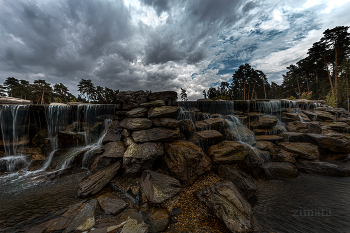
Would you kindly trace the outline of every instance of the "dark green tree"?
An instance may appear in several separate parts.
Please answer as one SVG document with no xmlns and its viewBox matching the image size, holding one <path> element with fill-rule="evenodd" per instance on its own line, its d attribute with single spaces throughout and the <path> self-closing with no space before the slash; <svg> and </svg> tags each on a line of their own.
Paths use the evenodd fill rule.
<svg viewBox="0 0 350 233">
<path fill-rule="evenodd" d="M 185 89 L 181 88 L 181 91 L 180 96 L 182 100 L 183 101 L 187 101 L 188 99 L 187 98 L 187 94 Z"/>
<path fill-rule="evenodd" d="M 87 99 L 87 102 L 90 102 L 90 99 L 92 99 L 95 92 L 95 89 L 94 85 L 90 79 L 84 80 L 86 79 L 83 79 L 79 82 L 78 87 L 79 87 L 78 90 L 81 94 L 81 95 L 85 95 Z"/>
</svg>

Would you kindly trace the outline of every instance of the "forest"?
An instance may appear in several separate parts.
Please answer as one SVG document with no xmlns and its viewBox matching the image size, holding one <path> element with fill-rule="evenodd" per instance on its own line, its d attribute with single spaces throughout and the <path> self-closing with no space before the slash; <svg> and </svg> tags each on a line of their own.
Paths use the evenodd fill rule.
<svg viewBox="0 0 350 233">
<path fill-rule="evenodd" d="M 111 104 L 116 103 L 116 96 L 119 92 L 119 90 L 115 90 L 105 87 L 95 86 L 90 79 L 81 79 L 78 85 L 78 90 L 80 94 L 76 97 L 70 93 L 68 88 L 64 84 L 60 83 L 52 85 L 41 79 L 36 80 L 32 83 L 30 83 L 26 80 L 19 80 L 13 77 L 8 77 L 2 85 L 0 85 L 0 96 L 6 96 L 25 99 L 28 100 L 32 100 L 34 104 L 48 104 L 54 102 L 62 103 L 73 102 L 85 102 L 100 104 Z"/>
<path fill-rule="evenodd" d="M 319 41 L 314 43 L 308 50 L 306 57 L 293 64 L 286 67 L 287 71 L 283 76 L 283 82 L 279 85 L 274 82 L 269 83 L 264 73 L 260 70 L 256 70 L 246 63 L 241 65 L 237 71 L 233 74 L 231 82 L 222 82 L 218 88 L 210 87 L 208 91 L 203 90 L 204 98 L 217 99 L 236 99 L 241 100 L 264 99 L 279 99 L 283 98 L 292 99 L 303 99 L 326 100 L 328 105 L 335 107 L 341 107 L 348 108 L 349 93 L 348 86 L 348 78 L 350 78 L 350 35 L 348 26 L 338 26 L 332 29 L 328 29 L 323 32 L 323 36 Z"/>
</svg>

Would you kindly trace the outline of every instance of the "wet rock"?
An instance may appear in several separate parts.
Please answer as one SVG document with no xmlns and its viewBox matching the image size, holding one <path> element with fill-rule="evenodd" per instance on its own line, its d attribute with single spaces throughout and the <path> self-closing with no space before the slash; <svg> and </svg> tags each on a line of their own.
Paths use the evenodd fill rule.
<svg viewBox="0 0 350 233">
<path fill-rule="evenodd" d="M 142 215 L 138 213 L 133 213 L 135 214 L 131 214 L 126 221 L 126 223 L 123 227 L 120 233 L 148 233 L 149 231 L 149 225 L 143 222 L 143 220 Z"/>
<path fill-rule="evenodd" d="M 213 164 L 231 164 L 237 162 L 243 161 L 245 157 L 246 156 L 250 153 L 254 153 L 252 149 L 248 145 L 240 143 L 241 142 L 228 141 L 224 141 L 220 143 L 209 147 L 207 154 L 212 160 Z"/>
<path fill-rule="evenodd" d="M 163 100 L 157 100 L 153 101 L 140 104 L 140 106 L 145 107 L 158 107 L 163 106 L 165 105 L 165 101 Z"/>
<path fill-rule="evenodd" d="M 273 157 L 273 155 L 277 155 L 279 152 L 279 151 L 276 145 L 271 142 L 267 141 L 258 141 L 255 145 L 256 148 L 261 150 L 264 151 L 268 151 Z"/>
<path fill-rule="evenodd" d="M 307 133 L 308 131 L 308 125 L 305 123 L 303 123 L 299 121 L 294 121 L 292 122 L 288 122 L 287 127 L 289 131 L 303 133 Z"/>
<path fill-rule="evenodd" d="M 253 178 L 257 179 L 261 178 L 262 172 L 263 172 L 262 167 L 265 161 L 260 157 L 254 153 L 249 153 L 246 157 L 245 155 L 244 163 L 246 164 L 248 172 L 253 176 Z"/>
<path fill-rule="evenodd" d="M 318 123 L 314 122 L 309 122 L 311 123 L 307 123 L 308 127 L 308 133 L 313 133 L 320 134 L 322 133 L 322 129 L 320 125 Z"/>
<path fill-rule="evenodd" d="M 113 142 L 107 143 L 107 144 L 103 146 L 104 152 L 102 155 L 102 157 L 117 158 L 122 158 L 126 149 L 123 142 L 121 141 L 115 141 L 117 142 Z"/>
<path fill-rule="evenodd" d="M 174 118 L 177 114 L 180 109 L 180 107 L 176 106 L 163 106 L 161 107 L 152 107 L 148 112 L 148 118 Z"/>
<path fill-rule="evenodd" d="M 121 133 L 122 138 L 124 139 L 131 136 L 131 134 L 129 130 L 127 129 L 123 129 Z"/>
<path fill-rule="evenodd" d="M 154 125 L 158 127 L 173 128 L 179 128 L 179 121 L 176 120 L 171 118 L 152 118 L 152 121 Z"/>
<path fill-rule="evenodd" d="M 205 149 L 210 146 L 213 145 L 214 145 L 223 141 L 223 135 L 219 132 L 215 130 L 205 130 L 203 131 L 197 132 L 192 135 L 190 139 L 190 141 L 197 145 L 203 146 Z"/>
<path fill-rule="evenodd" d="M 305 138 L 303 133 L 291 132 L 284 132 L 279 136 L 283 137 L 284 141 L 289 142 L 305 142 L 306 139 Z"/>
<path fill-rule="evenodd" d="M 86 204 L 87 203 L 81 203 L 81 202 L 71 206 L 68 211 L 65 212 L 61 217 L 57 218 L 52 221 L 51 222 L 46 230 L 47 233 L 53 232 L 57 231 L 62 230 L 68 227 L 68 226 L 73 220 L 77 215 L 83 208 Z"/>
<path fill-rule="evenodd" d="M 101 208 L 105 211 L 109 212 L 113 214 L 117 214 L 124 210 L 128 205 L 126 202 L 121 199 L 117 198 L 116 196 L 111 193 L 107 193 L 98 197 L 98 201 Z"/>
<path fill-rule="evenodd" d="M 278 145 L 285 150 L 297 155 L 298 157 L 299 158 L 312 160 L 316 160 L 320 158 L 320 155 L 319 150 L 317 145 L 314 145 L 310 143 L 295 142 L 291 143 L 287 142 L 281 142 L 283 143 L 279 143 Z"/>
<path fill-rule="evenodd" d="M 132 137 L 135 142 L 142 142 L 161 141 L 170 141 L 176 139 L 180 136 L 180 132 L 179 128 L 175 129 L 159 128 L 154 128 L 140 131 L 136 131 L 132 133 Z"/>
<path fill-rule="evenodd" d="M 116 97 L 117 97 L 117 102 L 120 103 L 125 103 L 134 102 L 138 104 L 144 103 L 148 101 L 147 100 L 149 95 L 150 94 L 142 90 L 139 91 L 123 91 L 118 93 Z"/>
<path fill-rule="evenodd" d="M 152 207 L 150 210 L 150 212 L 147 219 L 144 221 L 151 226 L 150 227 L 151 232 L 165 232 L 170 222 L 170 216 L 167 210 L 165 209 L 158 208 Z"/>
<path fill-rule="evenodd" d="M 36 147 L 43 147 L 48 145 L 49 143 L 48 135 L 47 130 L 46 130 L 43 129 L 38 132 L 37 132 L 35 136 L 33 137 L 32 142 Z"/>
<path fill-rule="evenodd" d="M 135 144 L 135 142 L 132 137 L 128 137 L 123 140 L 125 146 L 128 147 L 133 144 Z"/>
<path fill-rule="evenodd" d="M 327 125 L 333 130 L 340 131 L 344 130 L 349 127 L 350 127 L 349 125 L 344 122 L 333 122 Z"/>
<path fill-rule="evenodd" d="M 126 110 L 128 111 L 139 107 L 139 104 L 138 104 L 134 102 L 126 102 L 128 103 L 123 103 L 122 106 L 122 110 Z"/>
<path fill-rule="evenodd" d="M 153 92 L 149 94 L 149 98 L 151 101 L 158 100 L 162 100 L 168 105 L 176 104 L 177 96 L 177 92 L 173 91 L 164 91 L 160 92 Z"/>
<path fill-rule="evenodd" d="M 202 149 L 198 146 L 186 141 L 176 141 L 165 144 L 165 156 L 163 157 L 163 161 L 169 172 L 177 179 L 186 186 L 192 185 L 201 175 L 211 170 L 211 161 L 205 154 Z"/>
<path fill-rule="evenodd" d="M 304 113 L 307 117 L 308 115 L 308 118 L 312 121 L 316 121 L 317 119 L 317 114 L 311 111 L 305 110 L 303 110 L 302 113 Z"/>
<path fill-rule="evenodd" d="M 68 226 L 63 233 L 73 232 L 77 231 L 80 232 L 90 230 L 95 224 L 95 217 L 97 210 L 97 201 L 98 200 L 94 199 L 90 201 L 81 209 L 81 210 L 74 219 Z"/>
<path fill-rule="evenodd" d="M 283 141 L 284 139 L 283 137 L 275 135 L 257 135 L 256 137 L 255 135 L 255 140 L 258 141 L 269 141 L 275 144 L 279 144 L 278 143 Z"/>
<path fill-rule="evenodd" d="M 293 178 L 298 177 L 299 175 L 298 169 L 293 165 L 291 163 L 279 162 L 270 162 L 263 165 L 263 168 L 265 175 L 268 179 L 275 180 L 279 180 Z"/>
<path fill-rule="evenodd" d="M 68 132 L 59 131 L 57 135 L 57 139 L 60 146 L 62 148 L 74 147 L 79 146 L 85 145 L 85 139 L 84 135 L 80 133 Z"/>
<path fill-rule="evenodd" d="M 248 199 L 256 195 L 257 187 L 254 181 L 246 174 L 235 166 L 233 165 L 219 165 L 214 167 L 216 174 L 223 178 L 224 179 L 231 181 L 235 186 L 239 188 L 243 195 Z"/>
<path fill-rule="evenodd" d="M 188 110 L 195 112 L 201 112 L 198 108 L 192 107 L 191 106 Z"/>
<path fill-rule="evenodd" d="M 272 161 L 277 162 L 286 162 L 290 163 L 295 164 L 296 162 L 295 158 L 299 156 L 298 155 L 291 153 L 282 149 L 281 149 L 278 154 L 272 156 Z"/>
<path fill-rule="evenodd" d="M 208 124 L 203 121 L 199 121 L 195 122 L 195 127 L 197 131 L 209 130 L 209 128 Z"/>
<path fill-rule="evenodd" d="M 147 199 L 153 203 L 159 204 L 165 201 L 166 200 L 171 198 L 177 194 L 181 191 L 181 185 L 179 181 L 171 177 L 155 172 L 148 170 L 144 170 L 142 174 L 141 181 L 141 187 L 147 198 Z"/>
<path fill-rule="evenodd" d="M 323 148 L 325 148 L 333 152 L 345 153 L 350 152 L 350 143 L 349 141 L 345 139 L 341 139 L 324 135 L 318 134 L 305 134 L 306 139 L 312 143 L 317 145 Z"/>
<path fill-rule="evenodd" d="M 121 132 L 122 134 L 123 128 L 119 126 L 120 121 L 114 120 L 109 126 L 106 134 L 104 138 L 103 137 L 102 145 L 104 145 L 110 142 L 120 141 L 122 137 Z"/>
<path fill-rule="evenodd" d="M 240 193 L 233 183 L 227 180 L 214 183 L 213 185 L 204 187 L 201 191 L 197 192 L 196 195 L 201 202 L 207 205 L 210 210 L 220 219 L 224 222 L 228 229 L 233 232 L 249 232 L 253 231 L 253 215 L 250 204 L 248 202 Z"/>
<path fill-rule="evenodd" d="M 219 131 L 223 129 L 223 128 L 227 126 L 227 121 L 225 119 L 221 118 L 210 118 L 202 121 L 207 124 L 208 129 L 214 130 L 218 130 Z"/>
<path fill-rule="evenodd" d="M 326 162 L 316 161 L 299 161 L 296 166 L 297 166 L 300 171 L 310 174 L 313 174 L 325 176 L 335 176 L 346 177 L 350 176 L 350 169 L 344 168 L 334 164 Z"/>
<path fill-rule="evenodd" d="M 127 117 L 132 118 L 136 118 L 145 117 L 147 116 L 148 108 L 146 107 L 139 107 L 127 112 L 126 115 Z"/>
<path fill-rule="evenodd" d="M 101 170 L 98 171 L 85 178 L 79 183 L 77 192 L 78 196 L 83 197 L 87 196 L 90 194 L 95 194 L 103 188 L 117 173 L 121 166 L 121 162 L 119 161 L 106 167 Z"/>
<path fill-rule="evenodd" d="M 284 126 L 274 126 L 273 128 L 269 129 L 254 129 L 253 131 L 255 135 L 274 135 L 282 133 L 286 130 Z"/>
<path fill-rule="evenodd" d="M 124 154 L 123 161 L 123 169 L 126 174 L 136 174 L 140 173 L 144 170 L 151 170 L 154 162 L 156 160 L 164 154 L 164 145 L 161 143 L 153 143 L 147 142 L 140 144 L 133 144 L 128 147 Z"/>
<path fill-rule="evenodd" d="M 194 134 L 194 126 L 192 121 L 188 119 L 184 119 L 179 121 L 180 131 L 182 133 L 186 136 L 189 137 L 193 132 Z"/>
<path fill-rule="evenodd" d="M 322 121 L 332 121 L 336 120 L 336 116 L 335 116 L 328 112 L 322 111 L 315 111 L 315 112 L 317 115 L 318 119 L 320 119 Z"/>
<path fill-rule="evenodd" d="M 278 122 L 278 119 L 274 116 L 261 116 L 257 122 L 251 124 L 251 127 L 256 128 L 271 128 L 275 126 Z"/>
<path fill-rule="evenodd" d="M 149 129 L 152 125 L 152 121 L 146 118 L 126 118 L 120 122 L 120 126 L 127 129 L 132 130 L 142 130 Z"/>
</svg>

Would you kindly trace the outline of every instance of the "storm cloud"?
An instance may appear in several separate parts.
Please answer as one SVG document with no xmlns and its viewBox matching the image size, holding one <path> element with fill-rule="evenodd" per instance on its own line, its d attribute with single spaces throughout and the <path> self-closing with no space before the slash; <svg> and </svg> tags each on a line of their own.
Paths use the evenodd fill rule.
<svg viewBox="0 0 350 233">
<path fill-rule="evenodd" d="M 96 1 L 84 0 L 28 1 L 23 0 L 13 1 L 0 0 L 0 57 L 1 83 L 9 76 L 32 81 L 36 79 L 44 79 L 51 83 L 65 83 L 73 93 L 77 95 L 77 85 L 81 78 L 91 79 L 94 84 L 122 90 L 137 90 L 141 89 L 154 91 L 171 90 L 179 91 L 181 87 L 186 89 L 190 99 L 202 98 L 202 90 L 224 81 L 230 81 L 232 75 L 239 65 L 247 62 L 266 73 L 270 81 L 280 82 L 286 66 L 306 56 L 307 49 L 322 37 L 322 31 L 340 25 L 350 25 L 347 15 L 350 9 L 350 3 L 346 1 L 338 5 L 331 2 L 314 3 L 313 1 L 263 1 L 211 0 L 192 1 L 148 0 L 133 1 L 125 0 Z"/>
</svg>

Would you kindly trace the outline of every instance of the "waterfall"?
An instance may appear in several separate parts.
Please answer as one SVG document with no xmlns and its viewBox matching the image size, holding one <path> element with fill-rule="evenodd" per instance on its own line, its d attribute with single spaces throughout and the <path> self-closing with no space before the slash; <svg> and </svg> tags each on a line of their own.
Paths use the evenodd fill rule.
<svg viewBox="0 0 350 233">
<path fill-rule="evenodd" d="M 232 133 L 236 141 L 245 142 L 251 142 L 255 141 L 254 133 L 253 133 L 244 126 L 239 118 L 235 116 L 231 115 L 226 117 L 226 120 L 229 127 L 230 132 Z"/>
<path fill-rule="evenodd" d="M 0 158 L 0 172 L 13 172 L 25 168 L 29 165 L 29 158 L 19 153 L 24 151 L 24 147 L 29 143 L 29 131 L 28 127 L 29 105 L 2 105 L 0 108 L 0 122 L 2 134 L 2 145 L 4 148 L 4 157 Z"/>
<path fill-rule="evenodd" d="M 50 164 L 52 160 L 54 154 L 58 149 L 58 144 L 57 135 L 58 131 L 66 130 L 67 126 L 68 127 L 71 114 L 71 106 L 67 105 L 48 105 L 50 106 L 45 106 L 45 114 L 47 125 L 47 129 L 48 135 L 50 142 L 51 147 L 51 151 L 43 166 L 40 170 L 45 170 Z"/>
</svg>

